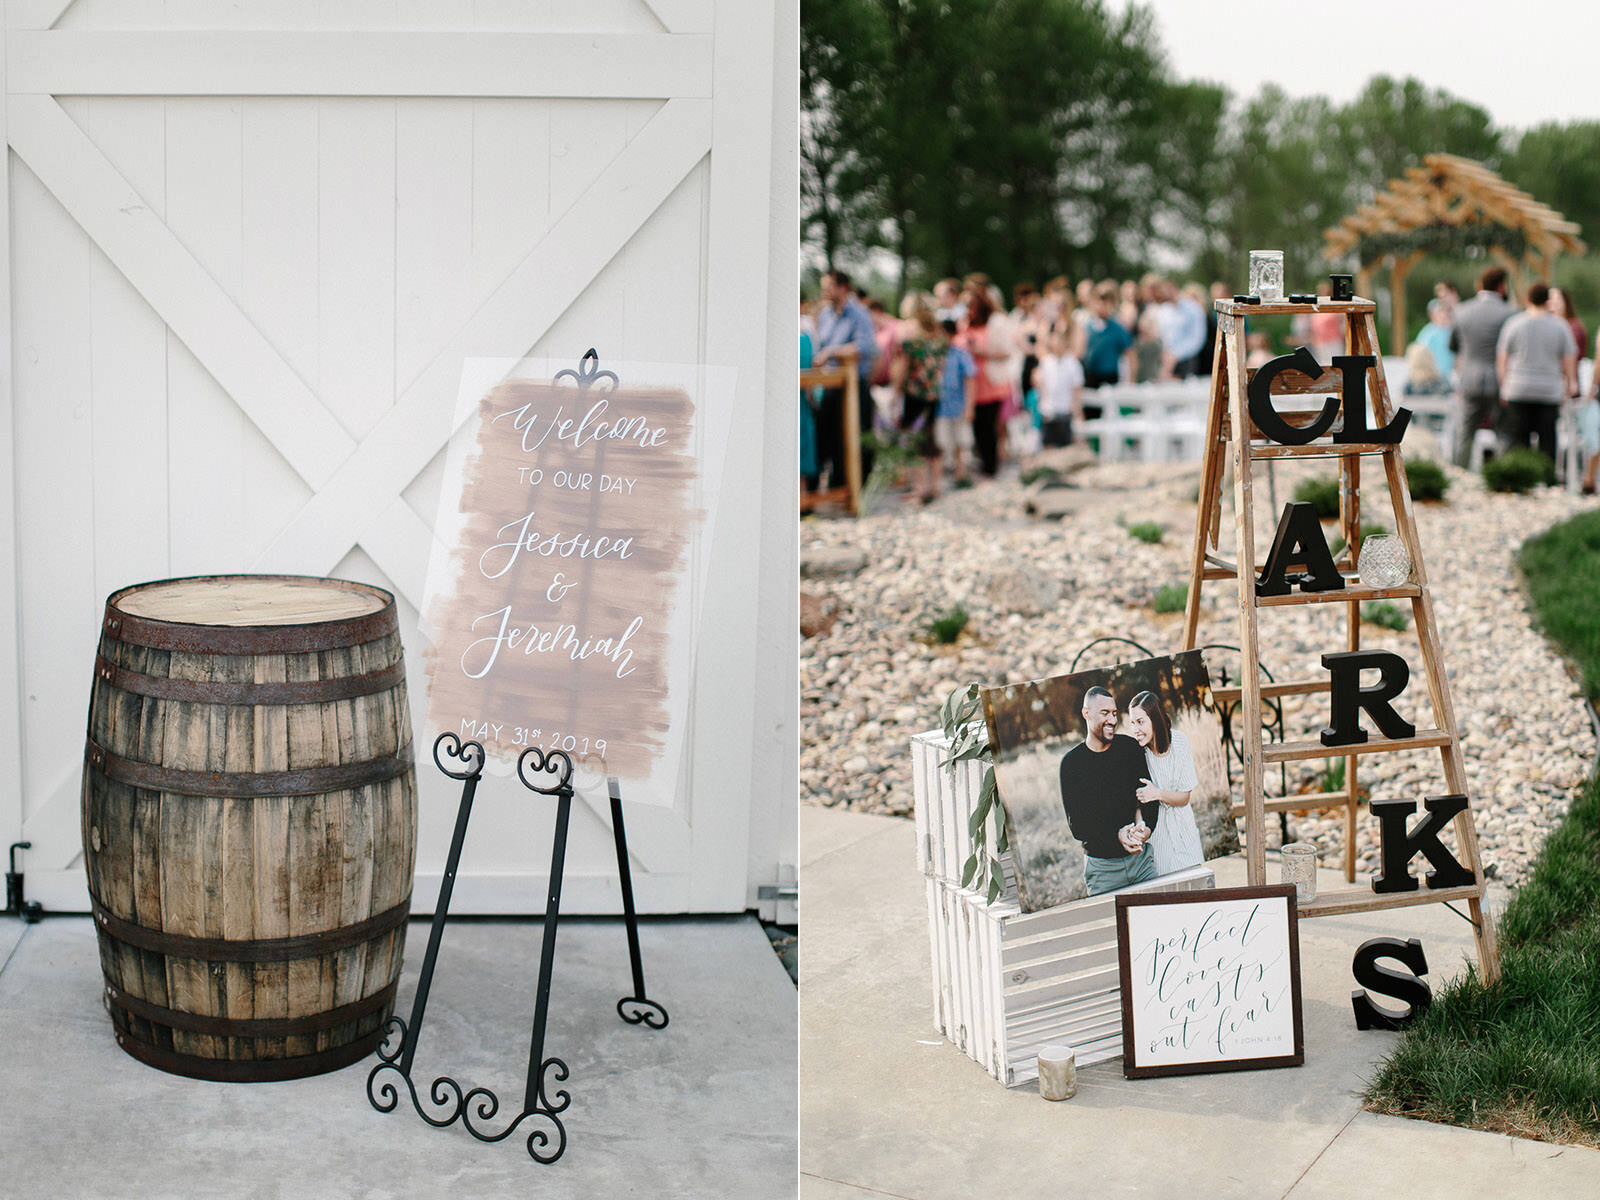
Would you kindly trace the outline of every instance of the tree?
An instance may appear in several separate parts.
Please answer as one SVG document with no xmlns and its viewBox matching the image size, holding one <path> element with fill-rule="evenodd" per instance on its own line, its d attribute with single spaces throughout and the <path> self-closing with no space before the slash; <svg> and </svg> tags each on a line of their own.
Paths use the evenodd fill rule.
<svg viewBox="0 0 1600 1200">
<path fill-rule="evenodd" d="M 1005 288 L 1024 277 L 1125 275 L 1145 269 L 1166 250 L 1189 257 L 1202 277 L 1230 279 L 1240 287 L 1249 248 L 1281 247 L 1304 279 L 1322 262 L 1322 232 L 1431 152 L 1446 151 L 1500 167 L 1506 143 L 1483 109 L 1410 78 L 1374 77 L 1351 103 L 1338 107 L 1324 97 L 1292 98 L 1271 85 L 1237 106 L 1215 83 L 1172 81 L 1151 13 L 1135 3 L 1113 13 L 1103 0 L 807 0 L 802 7 L 802 232 L 828 259 L 885 250 L 898 262 L 899 286 L 982 269 Z M 1572 184 L 1541 195 L 1579 220 L 1593 210 L 1600 229 L 1600 130 L 1534 130 L 1518 148 L 1519 183 L 1540 194 L 1543 177 L 1565 174 Z"/>
<path fill-rule="evenodd" d="M 1502 175 L 1509 181 L 1581 226 L 1586 240 L 1600 239 L 1600 122 L 1587 121 L 1566 124 L 1546 123 L 1524 133 L 1507 159 Z"/>
<path fill-rule="evenodd" d="M 1442 151 L 1476 159 L 1494 168 L 1502 155 L 1502 140 L 1484 110 L 1411 78 L 1398 81 L 1377 75 L 1349 105 L 1335 106 L 1323 96 L 1292 98 L 1272 84 L 1264 87 L 1228 120 L 1223 145 L 1216 237 L 1218 277 L 1240 284 L 1249 248 L 1283 248 L 1293 275 L 1308 279 L 1323 260 L 1323 231 L 1369 200 L 1429 153 Z"/>
<path fill-rule="evenodd" d="M 1169 85 L 1151 17 L 1135 5 L 1113 17 L 1099 0 L 809 0 L 802 10 L 802 147 L 806 230 L 830 258 L 838 250 L 888 249 L 900 262 L 902 283 L 982 268 L 1003 285 L 1060 273 L 1108 273 L 1147 263 L 1150 241 L 1192 236 L 1173 215 L 1188 210 L 1198 163 L 1208 162 L 1224 99 L 1211 85 Z"/>
<path fill-rule="evenodd" d="M 1194 82 L 1170 85 L 1161 95 L 1161 109 L 1153 123 L 1158 135 L 1149 151 L 1164 171 L 1165 201 L 1155 214 L 1155 221 L 1188 255 L 1196 278 L 1208 280 L 1222 277 L 1224 245 L 1219 230 L 1225 216 L 1220 200 L 1226 181 L 1226 167 L 1220 152 L 1230 97 L 1226 89 L 1212 83 Z"/>
<path fill-rule="evenodd" d="M 828 268 L 836 266 L 840 249 L 856 247 L 869 240 L 878 199 L 870 160 L 876 107 L 875 76 L 882 62 L 883 48 L 872 5 L 855 0 L 807 0 L 801 27 L 800 92 L 801 238 L 819 243 Z"/>
<path fill-rule="evenodd" d="M 1219 253 L 1210 273 L 1242 292 L 1249 249 L 1282 249 L 1292 277 L 1303 277 L 1308 264 L 1321 261 L 1322 231 L 1345 214 L 1350 179 L 1333 146 L 1334 110 L 1324 97 L 1292 98 L 1274 85 L 1264 86 L 1231 120 L 1224 138 L 1215 243 Z"/>
<path fill-rule="evenodd" d="M 1063 110 L 1058 150 L 1060 202 L 1065 229 L 1074 243 L 1073 274 L 1122 274 L 1148 267 L 1154 245 L 1180 245 L 1190 231 L 1179 227 L 1188 204 L 1187 190 L 1198 185 L 1214 157 L 1226 93 L 1211 84 L 1172 84 L 1151 14 L 1132 4 L 1115 21 L 1103 19 L 1071 35 L 1085 56 L 1071 64 L 1077 94 Z"/>
<path fill-rule="evenodd" d="M 1338 112 L 1336 122 L 1340 143 L 1340 155 L 1351 173 L 1353 190 L 1352 207 L 1368 201 L 1409 166 L 1417 166 L 1425 153 L 1443 152 L 1474 159 L 1493 169 L 1498 169 L 1505 144 L 1486 111 L 1441 89 L 1431 89 L 1413 77 L 1398 81 L 1380 74 L 1371 78 L 1359 96 Z"/>
</svg>

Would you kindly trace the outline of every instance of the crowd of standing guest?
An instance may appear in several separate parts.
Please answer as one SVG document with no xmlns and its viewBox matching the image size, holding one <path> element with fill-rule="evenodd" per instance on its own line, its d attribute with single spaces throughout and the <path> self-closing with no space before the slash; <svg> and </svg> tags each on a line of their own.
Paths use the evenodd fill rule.
<svg viewBox="0 0 1600 1200">
<path fill-rule="evenodd" d="M 1177 284 L 1154 272 L 1137 281 L 1052 279 L 1043 285 L 1017 284 L 1008 310 L 1000 290 L 982 272 L 938 281 L 929 292 L 911 291 L 894 316 L 835 269 L 822 276 L 820 304 L 802 306 L 802 366 L 852 355 L 860 384 L 860 433 L 896 431 L 918 459 L 915 495 L 925 502 L 935 498 L 947 480 L 966 487 L 974 471 L 992 478 L 1006 462 L 1024 463 L 1042 448 L 1070 445 L 1085 420 L 1101 416 L 1095 390 L 1111 384 L 1170 380 L 1210 374 L 1216 334 L 1214 299 L 1229 296 L 1227 285 Z M 1463 301 L 1450 282 L 1436 284 L 1426 324 L 1406 353 L 1407 392 L 1455 394 L 1460 412 L 1453 460 L 1468 467 L 1480 430 L 1493 430 L 1496 449 L 1531 445 L 1555 460 L 1558 417 L 1564 405 L 1573 406 L 1586 463 L 1582 489 L 1594 492 L 1600 456 L 1600 370 L 1582 396 L 1577 365 L 1589 352 L 1589 337 L 1568 293 L 1540 282 L 1530 285 L 1520 306 L 1511 300 L 1507 271 L 1492 266 L 1481 274 L 1475 295 Z M 805 394 L 802 415 L 802 474 L 808 487 L 841 482 L 844 444 L 842 395 L 837 389 Z M 1290 337 L 1325 363 L 1344 351 L 1344 315 L 1331 311 L 1297 315 Z M 1247 335 L 1247 366 L 1257 367 L 1274 353 L 1264 331 Z M 862 451 L 862 473 L 871 473 L 870 438 Z"/>
<path fill-rule="evenodd" d="M 1427 391 L 1437 379 L 1437 390 L 1453 390 L 1459 398 L 1460 418 L 1453 456 L 1457 465 L 1468 466 L 1480 431 L 1491 430 L 1499 448 L 1532 447 L 1557 460 L 1557 420 L 1564 405 L 1573 408 L 1586 463 L 1582 490 L 1593 494 L 1600 457 L 1600 371 L 1583 395 L 1577 365 L 1588 353 L 1588 335 L 1568 292 L 1541 282 L 1530 284 L 1520 305 L 1510 300 L 1508 272 L 1493 266 L 1481 274 L 1475 296 L 1462 302 L 1448 283 L 1438 284 L 1428 307 L 1429 322 L 1407 352 L 1409 390 Z"/>
<path fill-rule="evenodd" d="M 938 281 L 930 292 L 908 292 L 895 318 L 854 286 L 845 271 L 826 272 L 816 308 L 802 304 L 802 366 L 853 356 L 861 388 L 860 431 L 895 427 L 919 459 L 916 496 L 927 502 L 937 496 L 947 476 L 959 487 L 970 483 L 972 470 L 993 478 L 1007 461 L 1023 463 L 1042 448 L 1070 445 L 1083 421 L 1101 415 L 1093 393 L 1107 384 L 1181 379 L 1210 372 L 1217 326 L 1210 298 L 1230 294 L 1223 284 L 1183 286 L 1153 272 L 1136 282 L 1053 279 L 1042 285 L 1019 283 L 1008 310 L 1002 292 L 982 272 Z M 842 475 L 843 403 L 838 391 L 802 395 L 802 474 L 809 488 Z M 863 472 L 871 470 L 864 450 Z"/>
</svg>

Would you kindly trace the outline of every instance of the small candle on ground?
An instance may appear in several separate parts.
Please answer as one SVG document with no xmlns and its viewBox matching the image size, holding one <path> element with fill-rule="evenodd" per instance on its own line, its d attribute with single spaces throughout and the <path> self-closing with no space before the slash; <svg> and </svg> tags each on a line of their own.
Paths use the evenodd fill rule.
<svg viewBox="0 0 1600 1200">
<path fill-rule="evenodd" d="M 1077 1078 L 1075 1054 L 1071 1047 L 1059 1045 L 1049 1045 L 1041 1048 L 1038 1057 L 1039 1087 L 1041 1096 L 1048 1100 L 1065 1100 L 1074 1096 L 1077 1090 Z"/>
</svg>

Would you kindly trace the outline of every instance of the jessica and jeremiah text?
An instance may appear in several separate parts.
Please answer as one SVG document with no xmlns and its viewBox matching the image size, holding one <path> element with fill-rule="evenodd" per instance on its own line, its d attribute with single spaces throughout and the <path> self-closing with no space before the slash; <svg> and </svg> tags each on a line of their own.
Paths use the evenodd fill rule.
<svg viewBox="0 0 1600 1200">
<path fill-rule="evenodd" d="M 524 516 L 503 525 L 495 532 L 502 537 L 512 530 L 511 537 L 488 548 L 479 557 L 479 571 L 485 578 L 496 579 L 505 574 L 523 551 L 546 558 L 600 559 L 610 557 L 620 559 L 630 559 L 634 539 L 630 537 L 592 536 L 586 533 L 540 530 L 532 527 L 536 512 L 531 510 Z"/>
<path fill-rule="evenodd" d="M 468 678 L 481 679 L 494 667 L 502 649 L 519 650 L 525 657 L 537 654 L 565 655 L 573 661 L 583 661 L 597 655 L 611 662 L 619 679 L 632 673 L 632 651 L 627 645 L 643 624 L 643 616 L 635 617 L 621 634 L 598 638 L 581 636 L 576 626 L 570 623 L 559 623 L 542 629 L 535 625 L 512 625 L 511 620 L 512 609 L 510 604 L 485 614 L 473 621 L 472 628 L 475 632 L 484 621 L 499 622 L 495 632 L 478 638 L 469 644 L 460 659 L 461 669 Z"/>
</svg>

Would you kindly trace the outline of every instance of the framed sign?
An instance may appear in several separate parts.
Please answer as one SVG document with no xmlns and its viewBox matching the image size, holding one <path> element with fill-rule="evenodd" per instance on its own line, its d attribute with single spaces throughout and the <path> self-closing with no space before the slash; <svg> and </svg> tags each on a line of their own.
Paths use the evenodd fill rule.
<svg viewBox="0 0 1600 1200">
<path fill-rule="evenodd" d="M 561 369 L 528 360 L 468 360 L 445 474 L 420 628 L 427 639 L 429 737 L 446 730 L 479 741 L 502 774 L 530 745 L 570 755 L 579 788 L 612 775 L 630 782 L 629 800 L 670 805 L 677 787 L 698 634 L 696 593 L 704 591 L 706 553 L 731 408 L 733 372 L 700 366 L 623 363 L 604 368 L 592 350 L 580 364 Z"/>
<path fill-rule="evenodd" d="M 1197 892 L 1118 895 L 1116 908 L 1125 1076 L 1131 1078 L 1303 1065 L 1304 1055 L 1295 888 L 1291 884 Z"/>
</svg>

